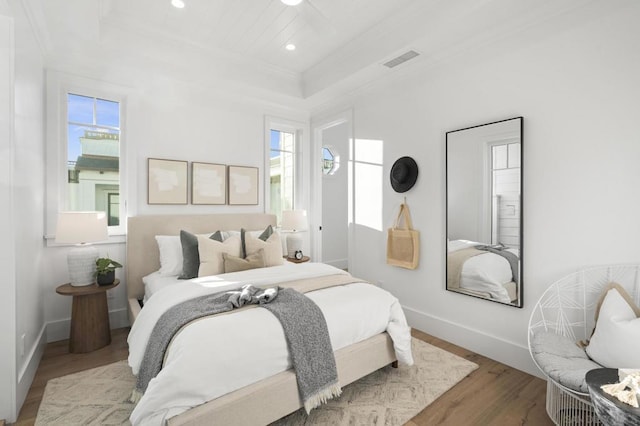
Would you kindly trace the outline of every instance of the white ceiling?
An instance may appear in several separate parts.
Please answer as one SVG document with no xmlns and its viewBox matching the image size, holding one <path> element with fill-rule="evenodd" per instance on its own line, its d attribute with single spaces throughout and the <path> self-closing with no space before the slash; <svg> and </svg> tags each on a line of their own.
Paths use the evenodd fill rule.
<svg viewBox="0 0 640 426">
<path fill-rule="evenodd" d="M 103 21 L 117 21 L 124 27 L 130 29 L 142 28 L 171 37 L 179 38 L 195 45 L 221 49 L 237 55 L 242 55 L 293 72 L 302 73 L 331 53 L 406 5 L 412 0 L 304 0 L 299 6 L 286 6 L 279 0 L 185 0 L 185 9 L 177 9 L 171 5 L 169 0 L 105 0 L 101 17 Z M 285 50 L 286 43 L 294 43 L 298 48 L 292 52 Z"/>
<path fill-rule="evenodd" d="M 113 73 L 117 65 L 134 70 L 154 66 L 160 72 L 203 84 L 208 81 L 226 82 L 301 99 L 338 89 L 343 91 L 391 73 L 381 64 L 411 49 L 422 54 L 408 63 L 436 62 L 447 56 L 507 37 L 524 28 L 553 18 L 557 14 L 567 13 L 593 0 L 391 0 L 304 0 L 299 6 L 286 6 L 279 0 L 185 0 L 185 9 L 176 9 L 166 0 L 21 0 L 35 27 L 49 67 L 64 68 L 70 63 Z M 291 53 L 283 47 L 293 42 L 298 48 Z M 113 66 L 95 65 L 104 60 Z"/>
</svg>

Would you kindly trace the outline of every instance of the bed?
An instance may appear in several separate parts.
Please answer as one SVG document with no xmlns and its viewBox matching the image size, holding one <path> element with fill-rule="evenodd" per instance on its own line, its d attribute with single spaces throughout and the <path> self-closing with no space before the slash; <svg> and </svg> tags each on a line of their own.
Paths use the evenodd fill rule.
<svg viewBox="0 0 640 426">
<path fill-rule="evenodd" d="M 128 223 L 126 276 L 130 319 L 132 326 L 130 337 L 130 352 L 140 354 L 140 335 L 163 302 L 172 299 L 171 292 L 180 295 L 176 286 L 184 285 L 181 289 L 195 289 L 204 281 L 228 284 L 241 282 L 240 272 L 213 277 L 206 277 L 176 284 L 166 283 L 159 285 L 167 288 L 156 292 L 142 308 L 141 302 L 146 294 L 142 278 L 151 276 L 160 268 L 159 253 L 155 235 L 176 235 L 182 230 L 197 233 L 208 233 L 217 230 L 237 230 L 241 228 L 259 231 L 270 225 L 275 226 L 276 216 L 264 214 L 219 214 L 215 215 L 166 215 L 129 217 Z M 161 395 L 147 390 L 138 406 L 154 405 L 145 400 L 168 398 L 173 405 L 161 413 L 135 418 L 135 424 L 160 424 L 166 422 L 171 425 L 194 424 L 251 425 L 268 424 L 302 407 L 294 372 L 290 369 L 270 373 L 256 381 L 223 393 L 210 400 L 193 403 L 203 395 L 190 396 L 190 381 L 203 381 L 202 377 L 179 376 L 184 383 L 175 385 L 176 389 L 186 385 L 179 398 L 165 395 L 164 391 L 175 386 L 154 386 L 163 390 Z M 359 339 L 346 340 L 334 353 L 340 385 L 344 386 L 376 370 L 397 361 L 400 349 L 405 363 L 410 355 L 410 333 L 399 304 L 394 302 L 388 327 Z M 197 336 L 197 332 L 183 331 L 173 341 L 165 359 L 165 366 L 157 378 L 157 383 L 171 383 L 171 377 L 186 368 L 191 368 L 189 361 L 180 363 L 184 354 L 195 357 L 205 357 L 200 352 L 183 345 L 191 335 Z M 259 270 L 246 271 L 252 283 L 260 281 L 259 272 L 264 274 L 263 283 L 267 284 L 297 274 L 298 278 L 320 273 L 329 275 L 328 265 L 310 263 L 297 265 L 285 261 L 283 265 Z M 330 299 L 325 291 L 352 291 L 360 285 L 381 293 L 385 291 L 368 284 L 354 284 L 307 293 L 320 306 Z M 205 321 L 198 321 L 183 330 L 202 329 Z M 325 312 L 330 330 L 335 321 Z M 216 320 L 218 328 L 227 328 L 221 320 Z M 220 316 L 240 318 L 240 313 Z M 255 315 L 264 309 L 247 310 Z M 397 337 L 391 338 L 389 333 L 402 336 L 403 342 Z M 203 376 L 209 373 L 210 368 L 203 368 Z M 227 322 L 231 331 L 236 324 Z M 261 359 L 256 356 L 255 363 L 261 363 Z M 376 307 L 370 311 L 385 311 Z M 184 394 L 188 400 L 180 400 Z M 336 348 L 332 334 L 332 345 Z M 270 368 L 265 360 L 264 365 Z"/>
<path fill-rule="evenodd" d="M 479 242 L 464 240 L 452 240 L 447 242 L 447 289 L 462 292 L 476 296 L 483 297 L 505 303 L 516 303 L 518 298 L 518 266 L 512 266 L 504 256 L 496 253 L 500 251 L 512 254 L 516 261 L 519 257 L 518 250 L 502 248 L 493 252 L 485 250 L 487 246 Z"/>
</svg>

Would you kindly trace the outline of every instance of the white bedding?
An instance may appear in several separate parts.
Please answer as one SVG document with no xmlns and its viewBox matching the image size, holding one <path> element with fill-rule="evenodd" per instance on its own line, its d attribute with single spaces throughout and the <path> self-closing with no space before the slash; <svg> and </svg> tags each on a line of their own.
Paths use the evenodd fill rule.
<svg viewBox="0 0 640 426">
<path fill-rule="evenodd" d="M 198 405 L 255 382 L 291 368 L 285 339 L 279 321 L 267 310 L 257 308 L 226 315 L 213 316 L 196 322 L 183 330 L 173 341 L 166 357 L 163 369 L 150 383 L 146 392 L 134 410 L 130 418 L 133 425 L 160 425 L 165 420 Z M 321 309 L 325 317 L 334 351 L 366 339 L 386 330 L 392 338 L 398 362 L 412 365 L 410 329 L 397 299 L 386 291 L 370 284 L 356 283 L 306 293 Z M 245 283 L 262 285 L 345 272 L 331 266 L 317 263 L 307 263 L 296 265 L 285 265 L 188 280 L 169 285 L 154 294 L 147 302 L 134 323 L 128 338 L 130 355 L 129 362 L 134 374 L 138 373 L 147 343 L 154 325 L 163 313 L 172 306 L 188 299 L 237 287 Z"/>
<path fill-rule="evenodd" d="M 505 286 L 513 281 L 513 276 L 509 262 L 502 256 L 489 252 L 468 258 L 462 268 L 460 284 L 461 288 L 483 293 L 489 294 L 492 299 L 506 303 L 511 303 L 511 298 Z M 479 245 L 483 243 L 465 240 L 454 240 L 448 242 L 448 253 Z M 512 249 L 507 249 L 510 252 L 518 256 L 518 250 Z"/>
</svg>

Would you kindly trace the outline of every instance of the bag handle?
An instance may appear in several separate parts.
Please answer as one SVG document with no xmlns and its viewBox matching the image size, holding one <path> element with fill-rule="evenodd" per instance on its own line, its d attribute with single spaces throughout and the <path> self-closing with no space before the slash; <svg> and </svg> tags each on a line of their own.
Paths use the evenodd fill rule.
<svg viewBox="0 0 640 426">
<path fill-rule="evenodd" d="M 413 230 L 412 222 L 408 205 L 401 203 L 400 210 L 397 216 L 395 221 L 394 228 L 400 228 L 400 223 L 403 217 L 405 224 L 404 229 Z"/>
</svg>

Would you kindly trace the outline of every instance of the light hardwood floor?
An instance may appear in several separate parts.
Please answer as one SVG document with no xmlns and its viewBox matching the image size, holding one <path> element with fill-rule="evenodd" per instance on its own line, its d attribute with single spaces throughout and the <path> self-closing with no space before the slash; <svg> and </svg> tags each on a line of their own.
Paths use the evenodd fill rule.
<svg viewBox="0 0 640 426">
<path fill-rule="evenodd" d="M 414 329 L 413 336 L 478 364 L 479 368 L 457 385 L 443 395 L 408 422 L 408 426 L 450 425 L 454 426 L 469 425 L 528 425 L 543 426 L 552 424 L 545 411 L 545 397 L 546 385 L 544 381 L 515 369 Z M 126 358 L 128 354 L 126 340 L 128 329 L 112 330 L 112 344 L 90 354 L 69 354 L 67 340 L 48 344 L 27 397 L 16 424 L 22 426 L 33 425 L 47 380 L 87 369 L 104 365 Z"/>
</svg>

